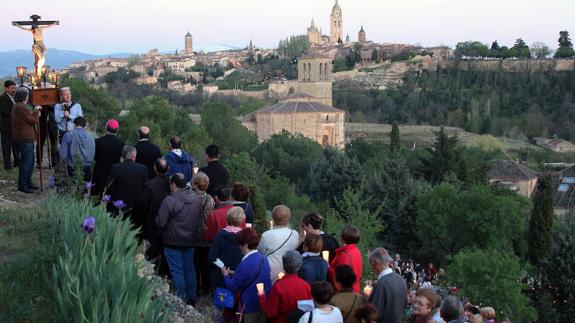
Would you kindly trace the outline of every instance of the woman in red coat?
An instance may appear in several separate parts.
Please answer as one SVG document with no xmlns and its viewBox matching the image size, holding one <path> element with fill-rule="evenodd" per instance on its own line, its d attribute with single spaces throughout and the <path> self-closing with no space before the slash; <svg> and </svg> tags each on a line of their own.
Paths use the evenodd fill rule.
<svg viewBox="0 0 575 323">
<path fill-rule="evenodd" d="M 335 285 L 335 267 L 342 265 L 347 265 L 351 267 L 357 278 L 353 285 L 353 292 L 360 293 L 360 283 L 362 275 L 362 257 L 361 252 L 356 245 L 360 239 L 360 232 L 357 227 L 350 225 L 346 225 L 342 228 L 341 237 L 343 246 L 337 249 L 336 250 L 336 254 L 334 258 L 331 262 L 328 271 L 328 278 L 330 282 Z"/>
<path fill-rule="evenodd" d="M 303 262 L 300 254 L 294 250 L 289 250 L 282 257 L 282 261 L 285 274 L 283 278 L 277 280 L 272 287 L 269 295 L 259 294 L 259 300 L 260 306 L 264 312 L 269 323 L 286 323 L 289 314 L 297 308 L 297 302 L 300 300 L 311 300 L 312 298 L 310 285 L 304 280 L 300 278 L 297 274 Z"/>
</svg>

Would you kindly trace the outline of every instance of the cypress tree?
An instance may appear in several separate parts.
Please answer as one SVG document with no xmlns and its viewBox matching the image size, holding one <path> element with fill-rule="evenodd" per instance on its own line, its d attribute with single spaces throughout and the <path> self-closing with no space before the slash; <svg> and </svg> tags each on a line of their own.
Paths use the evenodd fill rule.
<svg viewBox="0 0 575 323">
<path fill-rule="evenodd" d="M 390 147 L 390 153 L 393 155 L 398 153 L 400 148 L 400 131 L 397 122 L 392 123 L 392 128 L 390 136 L 390 142 L 391 140 Z"/>
<path fill-rule="evenodd" d="M 533 265 L 538 266 L 541 259 L 547 257 L 551 252 L 553 238 L 552 231 L 554 216 L 554 202 L 552 182 L 550 175 L 545 175 L 539 182 L 534 200 L 530 219 L 529 230 L 529 260 Z"/>
</svg>

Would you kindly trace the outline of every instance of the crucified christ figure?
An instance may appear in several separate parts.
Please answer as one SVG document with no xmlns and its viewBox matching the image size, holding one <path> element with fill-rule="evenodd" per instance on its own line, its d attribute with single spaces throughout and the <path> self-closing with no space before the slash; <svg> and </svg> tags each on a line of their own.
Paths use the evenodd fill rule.
<svg viewBox="0 0 575 323">
<path fill-rule="evenodd" d="M 35 73 L 37 77 L 41 77 L 42 73 L 41 69 L 44 64 L 45 60 L 45 55 L 47 48 L 43 41 L 43 37 L 42 30 L 58 25 L 60 23 L 57 21 L 38 21 L 42 17 L 35 15 L 30 17 L 33 21 L 16 21 L 12 22 L 13 25 L 23 30 L 31 32 L 33 36 L 33 42 L 32 51 L 34 55 L 35 61 Z M 28 28 L 23 26 L 31 26 Z"/>
</svg>

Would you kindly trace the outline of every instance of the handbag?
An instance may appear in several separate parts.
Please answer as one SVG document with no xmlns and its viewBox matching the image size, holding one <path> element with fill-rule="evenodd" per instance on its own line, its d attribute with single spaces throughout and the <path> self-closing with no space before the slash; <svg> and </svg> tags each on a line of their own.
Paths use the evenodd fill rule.
<svg viewBox="0 0 575 323">
<path fill-rule="evenodd" d="M 259 277 L 265 257 L 262 254 L 259 264 L 258 270 L 256 274 L 249 282 L 249 283 L 236 294 L 233 294 L 230 290 L 226 290 L 233 295 L 234 302 L 232 308 L 224 308 L 223 312 L 224 320 L 228 322 L 238 323 L 242 321 L 243 314 L 244 308 L 243 304 L 241 304 L 241 294 Z"/>
<path fill-rule="evenodd" d="M 235 305 L 235 294 L 229 290 L 225 288 L 221 288 L 219 287 L 215 289 L 214 294 L 213 303 L 216 307 L 232 309 Z"/>
</svg>

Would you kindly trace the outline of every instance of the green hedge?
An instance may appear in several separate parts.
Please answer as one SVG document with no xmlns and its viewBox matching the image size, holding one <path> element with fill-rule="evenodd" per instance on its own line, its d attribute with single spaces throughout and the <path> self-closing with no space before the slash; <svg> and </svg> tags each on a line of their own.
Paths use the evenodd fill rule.
<svg viewBox="0 0 575 323">
<path fill-rule="evenodd" d="M 135 236 L 136 232 L 131 229 L 129 222 L 110 217 L 103 208 L 93 207 L 87 202 L 78 202 L 70 198 L 61 196 L 48 198 L 45 205 L 49 215 L 61 218 L 58 225 L 62 241 L 58 247 L 60 251 L 57 261 L 53 266 L 53 273 L 52 277 L 58 306 L 57 315 L 59 322 L 166 322 L 171 311 L 162 301 L 154 298 L 154 292 L 159 286 L 157 281 L 139 277 L 138 270 L 142 267 L 142 263 L 136 260 L 138 248 Z M 96 220 L 95 230 L 91 233 L 86 233 L 80 228 L 86 216 L 93 216 Z"/>
</svg>

